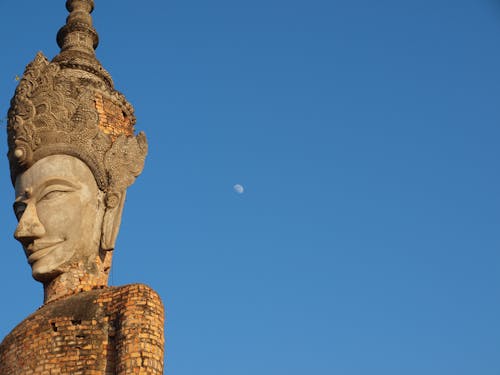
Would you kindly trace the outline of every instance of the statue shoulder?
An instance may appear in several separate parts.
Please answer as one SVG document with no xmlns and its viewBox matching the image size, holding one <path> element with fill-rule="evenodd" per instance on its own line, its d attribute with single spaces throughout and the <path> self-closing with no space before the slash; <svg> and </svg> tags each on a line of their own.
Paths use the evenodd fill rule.
<svg viewBox="0 0 500 375">
<path fill-rule="evenodd" d="M 164 310 L 163 304 L 161 298 L 157 292 L 147 285 L 143 284 L 129 284 L 117 287 L 113 287 L 112 298 L 114 303 L 119 306 L 124 304 L 129 307 L 134 306 L 148 305 L 159 309 Z"/>
<path fill-rule="evenodd" d="M 152 374 L 163 374 L 164 346 L 164 308 L 158 293 L 148 286 L 143 284 L 132 284 L 113 288 L 111 299 L 117 315 L 116 347 L 117 374 L 145 373 Z"/>
</svg>

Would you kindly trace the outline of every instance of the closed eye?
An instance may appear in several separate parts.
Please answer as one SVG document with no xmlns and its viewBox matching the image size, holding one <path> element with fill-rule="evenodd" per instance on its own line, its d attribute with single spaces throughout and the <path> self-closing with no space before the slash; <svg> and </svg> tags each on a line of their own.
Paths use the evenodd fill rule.
<svg viewBox="0 0 500 375">
<path fill-rule="evenodd" d="M 42 196 L 39 200 L 39 201 L 50 200 L 58 198 L 64 195 L 70 191 L 72 190 L 51 190 Z"/>
</svg>

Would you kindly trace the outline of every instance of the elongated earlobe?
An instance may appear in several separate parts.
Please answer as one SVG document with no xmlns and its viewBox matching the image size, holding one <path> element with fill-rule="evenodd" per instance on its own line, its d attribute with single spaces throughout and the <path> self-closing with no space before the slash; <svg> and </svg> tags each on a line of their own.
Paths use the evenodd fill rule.
<svg viewBox="0 0 500 375">
<path fill-rule="evenodd" d="M 107 251 L 114 250 L 116 239 L 119 231 L 126 192 L 122 192 L 108 192 L 105 198 L 106 208 L 103 220 L 101 236 L 101 249 Z"/>
</svg>

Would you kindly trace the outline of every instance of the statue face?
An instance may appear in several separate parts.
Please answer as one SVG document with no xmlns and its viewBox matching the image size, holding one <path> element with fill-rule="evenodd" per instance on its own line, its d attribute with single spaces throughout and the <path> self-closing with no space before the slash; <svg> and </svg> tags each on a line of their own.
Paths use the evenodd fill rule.
<svg viewBox="0 0 500 375">
<path fill-rule="evenodd" d="M 14 210 L 19 222 L 13 237 L 22 243 L 35 280 L 48 281 L 65 272 L 75 263 L 92 261 L 98 255 L 102 221 L 104 211 L 102 195 L 89 168 L 77 158 L 65 155 L 56 155 L 43 158 L 16 179 L 15 188 L 16 197 L 14 205 Z"/>
</svg>

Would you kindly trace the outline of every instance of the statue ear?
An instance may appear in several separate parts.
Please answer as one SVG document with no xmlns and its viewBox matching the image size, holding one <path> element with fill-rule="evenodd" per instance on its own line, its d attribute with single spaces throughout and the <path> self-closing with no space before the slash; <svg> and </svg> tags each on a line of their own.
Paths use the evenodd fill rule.
<svg viewBox="0 0 500 375">
<path fill-rule="evenodd" d="M 116 240 L 119 230 L 124 203 L 125 201 L 126 191 L 120 192 L 112 192 L 107 192 L 105 199 L 106 209 L 104 215 L 101 234 L 101 249 L 107 251 L 114 250 Z"/>
</svg>

